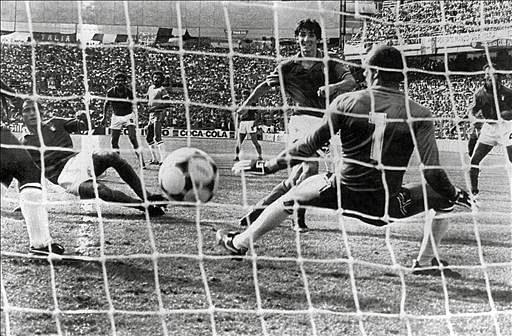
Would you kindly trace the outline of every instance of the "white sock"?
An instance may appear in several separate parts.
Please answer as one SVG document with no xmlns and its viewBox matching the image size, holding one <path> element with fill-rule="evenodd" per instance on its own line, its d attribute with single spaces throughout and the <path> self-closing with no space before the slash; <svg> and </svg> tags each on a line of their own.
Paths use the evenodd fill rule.
<svg viewBox="0 0 512 336">
<path fill-rule="evenodd" d="M 432 210 L 433 212 L 432 218 L 426 224 L 425 222 L 423 239 L 421 244 L 419 253 L 417 259 L 420 265 L 425 266 L 430 266 L 431 260 L 435 255 L 431 237 L 430 236 L 431 231 L 437 251 L 439 255 L 439 251 L 440 243 L 446 233 L 450 224 L 448 219 L 433 218 L 433 215 L 435 215 L 435 211 Z"/>
<path fill-rule="evenodd" d="M 154 144 L 150 145 L 151 161 L 155 161 L 157 160 L 156 157 L 156 146 L 157 145 Z"/>
<path fill-rule="evenodd" d="M 25 220 L 30 242 L 30 246 L 37 248 L 48 246 L 52 241 L 49 230 L 48 214 L 45 206 L 43 203 L 43 198 L 41 185 L 37 183 L 29 183 L 31 184 L 26 184 L 20 188 L 20 205 L 22 214 Z"/>
<path fill-rule="evenodd" d="M 166 155 L 165 154 L 164 145 L 163 141 L 162 143 L 157 144 L 158 151 L 160 155 L 160 160 L 158 161 L 162 162 L 164 160 Z"/>
<path fill-rule="evenodd" d="M 283 198 L 287 196 L 285 195 L 265 208 L 265 209 L 260 215 L 245 231 L 234 237 L 233 244 L 237 249 L 242 247 L 249 248 L 251 238 L 254 241 L 258 240 L 264 234 L 276 227 L 288 217 L 288 213 L 283 204 Z"/>
</svg>

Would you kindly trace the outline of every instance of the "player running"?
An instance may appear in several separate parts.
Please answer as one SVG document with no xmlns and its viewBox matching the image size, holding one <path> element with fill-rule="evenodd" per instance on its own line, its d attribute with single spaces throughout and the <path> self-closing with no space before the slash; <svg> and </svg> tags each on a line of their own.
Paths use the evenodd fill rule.
<svg viewBox="0 0 512 336">
<path fill-rule="evenodd" d="M 169 100 L 170 96 L 167 87 L 170 83 L 165 83 L 165 78 L 163 72 L 159 71 L 155 71 L 152 75 L 153 84 L 149 87 L 147 92 L 149 112 L 149 117 L 148 124 L 146 127 L 146 140 L 150 148 L 151 158 L 150 164 L 160 165 L 165 157 L 164 148 L 162 138 L 162 123 L 165 109 L 171 105 L 168 103 L 159 102 L 159 100 Z"/>
<path fill-rule="evenodd" d="M 131 101 L 133 98 L 133 93 L 126 85 L 127 76 L 123 73 L 116 73 L 114 77 L 115 85 L 107 91 L 106 98 L 103 107 L 103 117 L 100 121 L 101 125 L 105 126 L 108 118 L 108 106 L 110 105 L 113 111 L 110 128 L 112 133 L 111 140 L 112 149 L 119 153 L 119 141 L 123 127 L 126 127 L 128 131 L 128 136 L 137 156 L 143 167 L 145 166 L 143 155 L 138 151 L 139 147 L 136 132 L 136 117 L 133 111 L 133 105 Z M 109 98 L 124 99 L 127 101 L 111 100 Z"/>
<path fill-rule="evenodd" d="M 87 129 L 87 124 L 80 120 L 81 116 L 69 119 L 55 117 L 40 123 L 41 134 L 38 134 L 37 108 L 41 114 L 41 110 L 32 100 L 28 100 L 23 103 L 22 114 L 25 125 L 21 143 L 27 146 L 41 147 L 39 139 L 41 136 L 46 147 L 55 147 L 63 149 L 47 149 L 43 151 L 45 175 L 47 179 L 63 188 L 69 193 L 84 199 L 90 199 L 95 198 L 95 193 L 93 181 L 93 176 L 99 177 L 109 168 L 113 168 L 124 182 L 138 195 L 138 199 L 130 196 L 118 190 L 111 189 L 102 182 L 96 181 L 98 189 L 98 195 L 100 199 L 109 202 L 140 204 L 144 198 L 144 190 L 140 179 L 127 161 L 120 157 L 118 153 L 114 151 L 98 150 L 91 153 L 74 151 L 70 133 Z M 160 216 L 165 214 L 163 205 L 149 205 L 148 210 L 149 216 Z M 41 154 L 39 150 L 28 150 L 35 163 L 41 166 Z M 166 201 L 163 196 L 146 192 L 148 201 Z M 145 207 L 141 205 L 129 205 L 141 211 L 145 211 Z"/>
<path fill-rule="evenodd" d="M 321 123 L 327 99 L 331 99 L 342 93 L 352 91 L 356 84 L 349 70 L 341 63 L 332 60 L 328 60 L 328 69 L 324 69 L 323 52 L 316 47 L 321 39 L 321 28 L 317 21 L 309 19 L 299 21 L 295 31 L 295 36 L 300 50 L 295 56 L 280 63 L 264 82 L 258 85 L 239 110 L 244 110 L 246 106 L 250 106 L 273 87 L 283 85 L 286 95 L 297 105 L 292 109 L 288 127 L 288 141 L 290 146 L 304 137 L 309 131 L 318 127 Z M 246 226 L 253 222 L 261 213 L 266 205 L 270 204 L 310 176 L 317 174 L 319 170 L 319 164 L 317 160 L 303 161 L 293 168 L 288 179 L 275 186 L 273 190 L 264 199 L 260 201 L 252 211 L 240 220 L 240 226 Z M 305 221 L 305 208 L 300 208 L 297 213 L 298 220 L 296 228 L 300 233 L 308 230 Z M 319 156 L 316 152 L 312 152 L 310 156 L 315 157 Z M 327 86 L 324 70 L 328 73 Z M 280 72 L 282 77 L 282 83 L 279 77 Z"/>
<path fill-rule="evenodd" d="M 439 168 L 439 156 L 435 138 L 431 111 L 411 100 L 406 101 L 404 94 L 398 87 L 403 78 L 403 66 L 401 52 L 394 47 L 382 46 L 372 52 L 367 62 L 366 77 L 370 88 L 338 96 L 328 108 L 328 116 L 320 126 L 299 143 L 269 161 L 241 161 L 234 165 L 234 171 L 247 170 L 270 174 L 287 167 L 287 156 L 292 158 L 289 164 L 294 165 L 301 163 L 300 158 L 309 157 L 339 131 L 344 157 L 343 168 L 338 177 L 329 173 L 316 175 L 307 179 L 268 206 L 256 221 L 242 233 L 219 230 L 217 234 L 218 243 L 234 255 L 245 255 L 249 248 L 250 241 L 257 239 L 280 224 L 290 213 L 295 200 L 302 205 L 338 209 L 340 203 L 344 215 L 357 218 L 368 224 L 379 226 L 386 225 L 397 219 L 412 216 L 426 210 L 425 206 L 440 211 L 451 211 L 455 204 L 471 207 L 468 193 L 452 185 L 444 170 Z M 427 184 L 402 185 L 405 172 L 415 146 L 425 167 L 423 171 Z M 441 262 L 434 257 L 432 243 L 423 244 L 414 266 L 415 274 L 440 274 L 439 269 L 420 269 L 427 261 L 434 266 Z M 431 225 L 434 243 L 438 246 L 448 227 L 448 220 L 436 218 Z M 445 268 L 444 275 L 456 277 L 461 275 Z M 394 69 L 398 71 L 387 71 L 375 69 L 368 66 Z M 410 118 L 422 118 L 409 125 Z M 409 105 L 410 116 L 406 110 Z M 425 204 L 424 191 L 427 197 Z"/>
<path fill-rule="evenodd" d="M 243 110 L 239 110 L 239 114 L 240 122 L 238 130 L 238 137 L 237 135 L 238 142 L 235 150 L 236 154 L 234 161 L 239 161 L 239 157 L 240 149 L 247 135 L 249 135 L 254 146 L 258 154 L 258 159 L 263 161 L 261 147 L 259 143 L 257 138 L 256 119 L 256 115 L 257 111 L 253 109 L 245 109 Z M 243 90 L 243 100 L 247 99 L 252 92 L 248 90 Z"/>
<path fill-rule="evenodd" d="M 479 193 L 478 180 L 480 170 L 479 167 L 480 163 L 495 146 L 502 144 L 506 149 L 509 160 L 512 164 L 512 90 L 506 87 L 502 83 L 502 75 L 498 73 L 492 73 L 490 68 L 487 64 L 484 68 L 485 72 L 484 85 L 475 92 L 473 100 L 473 105 L 469 111 L 474 115 L 480 112 L 485 120 L 481 129 L 474 152 L 471 157 L 471 167 L 470 171 L 471 189 L 472 194 L 476 197 Z M 501 118 L 498 118 L 498 110 L 496 107 L 496 100 L 499 105 L 499 109 Z M 496 92 L 493 86 L 493 78 L 496 85 Z"/>
<path fill-rule="evenodd" d="M 64 252 L 64 247 L 57 243 L 53 242 L 49 229 L 49 225 L 48 214 L 44 202 L 41 182 L 42 174 L 40 168 L 36 166 L 30 155 L 25 148 L 6 147 L 9 145 L 16 145 L 21 146 L 21 144 L 11 132 L 10 130 L 3 126 L 0 126 L 0 142 L 2 145 L 0 148 L 0 179 L 2 188 L 8 188 L 14 178 L 17 180 L 19 189 L 21 212 L 25 221 L 28 233 L 30 246 L 29 251 L 34 254 L 41 255 L 47 255 L 51 253 L 62 255 Z M 0 109 L 1 113 L 7 113 L 8 105 L 7 100 L 15 99 L 14 91 L 2 81 L 0 81 L 1 86 L 0 103 Z"/>
</svg>

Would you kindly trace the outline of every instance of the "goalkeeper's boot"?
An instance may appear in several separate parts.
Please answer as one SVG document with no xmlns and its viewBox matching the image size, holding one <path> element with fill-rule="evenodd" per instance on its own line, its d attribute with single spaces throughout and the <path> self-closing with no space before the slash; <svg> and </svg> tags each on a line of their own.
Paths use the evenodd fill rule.
<svg viewBox="0 0 512 336">
<path fill-rule="evenodd" d="M 414 261 L 412 274 L 417 275 L 441 276 L 441 270 L 438 268 L 440 265 L 439 261 L 434 257 L 431 261 L 431 266 L 436 268 L 428 267 L 430 268 L 425 268 L 419 264 L 417 260 Z M 456 278 L 456 279 L 461 278 L 461 274 L 448 268 L 443 268 L 444 275 L 447 277 Z M 448 266 L 448 262 L 440 260 L 443 267 Z"/>
<path fill-rule="evenodd" d="M 44 255 L 49 256 L 47 255 L 54 254 L 61 255 L 63 254 L 65 250 L 63 246 L 57 243 L 51 243 L 50 247 L 48 245 L 41 247 L 30 247 L 29 252 L 35 255 Z"/>
<path fill-rule="evenodd" d="M 240 161 L 238 156 L 234 158 L 233 161 L 236 162 Z"/>
<path fill-rule="evenodd" d="M 236 248 L 233 243 L 234 237 L 240 233 L 238 232 L 223 230 L 218 230 L 216 234 L 216 240 L 218 244 L 228 251 L 231 255 L 236 256 L 245 256 L 248 250 L 247 248 Z M 241 260 L 241 258 L 233 258 L 236 260 Z"/>
</svg>

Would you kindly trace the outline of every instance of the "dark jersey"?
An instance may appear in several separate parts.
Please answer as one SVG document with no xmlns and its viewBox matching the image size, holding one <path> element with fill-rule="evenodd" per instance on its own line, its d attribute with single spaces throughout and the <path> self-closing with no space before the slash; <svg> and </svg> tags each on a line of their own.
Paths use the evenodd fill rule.
<svg viewBox="0 0 512 336">
<path fill-rule="evenodd" d="M 248 108 L 247 110 L 244 110 L 244 112 L 240 117 L 240 121 L 255 121 L 256 119 L 256 115 L 258 111 L 257 109 L 252 109 Z"/>
<path fill-rule="evenodd" d="M 318 89 L 326 84 L 324 72 L 324 62 L 320 60 L 314 64 L 311 68 L 307 69 L 302 66 L 300 53 L 293 58 L 282 62 L 267 78 L 267 84 L 270 86 L 276 86 L 280 85 L 279 74 L 279 68 L 281 70 L 285 92 L 299 107 L 312 107 L 318 109 L 325 109 L 326 99 L 318 96 Z M 351 76 L 350 70 L 342 64 L 333 60 L 328 60 L 328 83 L 333 84 L 344 80 L 347 76 Z M 296 110 L 293 114 L 305 114 L 322 117 L 323 113 L 318 111 Z"/>
<path fill-rule="evenodd" d="M 410 114 L 414 118 L 423 118 L 412 123 L 412 133 L 407 121 L 406 101 L 403 92 L 380 86 L 341 95 L 328 108 L 329 115 L 322 126 L 308 136 L 297 145 L 288 151 L 291 156 L 308 157 L 339 131 L 343 151 L 344 167 L 341 173 L 341 183 L 348 188 L 357 191 L 369 191 L 384 192 L 383 172 L 389 193 L 393 194 L 400 190 L 405 171 L 415 146 L 413 139 L 415 139 L 422 163 L 426 166 L 439 166 L 439 156 L 434 134 L 434 126 L 432 120 L 427 120 L 433 116 L 429 110 L 409 99 Z M 425 178 L 435 191 L 447 198 L 453 197 L 455 190 L 444 171 L 438 168 L 425 170 Z M 284 151 L 275 164 L 282 169 L 287 166 Z M 393 168 L 381 170 L 377 168 L 378 163 Z"/>
<path fill-rule="evenodd" d="M 18 181 L 20 188 L 29 183 L 33 183 L 40 184 L 42 178 L 40 169 L 36 166 L 30 155 L 25 148 L 20 148 L 8 147 L 4 145 L 21 145 L 18 139 L 13 135 L 9 129 L 3 126 L 0 126 L 0 141 L 3 146 L 0 149 L 0 180 L 7 188 L 15 177 Z"/>
<path fill-rule="evenodd" d="M 496 104 L 494 95 L 493 91 L 487 91 L 484 85 L 481 88 L 477 90 L 474 96 L 473 102 L 473 106 L 471 108 L 473 112 L 481 111 L 484 119 L 498 120 L 497 113 Z M 511 110 L 512 106 L 512 90 L 504 86 L 500 86 L 498 90 L 497 98 L 499 103 L 500 111 Z"/>
<path fill-rule="evenodd" d="M 52 149 L 44 151 L 45 175 L 47 179 L 56 184 L 59 176 L 62 170 L 69 159 L 78 153 L 69 149 L 73 149 L 73 143 L 69 133 L 86 129 L 87 127 L 84 123 L 76 119 L 53 118 L 41 124 L 42 137 L 44 141 L 45 146 L 50 147 L 58 147 L 67 149 L 68 150 L 60 150 Z M 21 138 L 21 144 L 28 146 L 41 147 L 38 134 L 25 128 Z M 28 149 L 29 153 L 36 164 L 41 167 L 41 154 L 40 150 Z"/>
<path fill-rule="evenodd" d="M 113 114 L 119 116 L 124 116 L 132 113 L 132 107 L 133 105 L 131 101 L 119 101 L 109 100 L 113 110 Z M 107 97 L 110 98 L 126 99 L 133 100 L 133 93 L 129 88 L 125 88 L 121 90 L 114 86 L 107 91 Z"/>
</svg>

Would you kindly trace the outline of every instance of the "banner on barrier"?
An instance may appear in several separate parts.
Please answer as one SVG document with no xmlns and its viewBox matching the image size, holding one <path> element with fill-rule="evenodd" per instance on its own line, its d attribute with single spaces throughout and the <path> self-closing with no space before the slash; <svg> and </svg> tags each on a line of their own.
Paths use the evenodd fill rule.
<svg viewBox="0 0 512 336">
<path fill-rule="evenodd" d="M 188 137 L 186 136 L 201 138 L 216 138 L 235 139 L 235 132 L 217 129 L 213 130 L 194 129 L 190 130 L 185 129 L 163 128 L 162 131 L 162 136 L 165 137 Z M 139 128 L 139 135 L 144 136 L 146 135 L 146 128 Z M 123 129 L 123 134 L 127 135 L 129 130 Z M 108 128 L 106 134 L 111 134 L 111 130 L 112 129 Z M 96 134 L 102 134 L 99 130 Z"/>
</svg>

